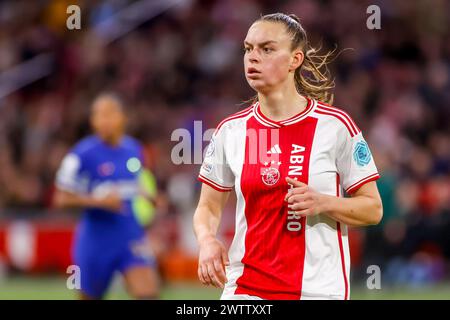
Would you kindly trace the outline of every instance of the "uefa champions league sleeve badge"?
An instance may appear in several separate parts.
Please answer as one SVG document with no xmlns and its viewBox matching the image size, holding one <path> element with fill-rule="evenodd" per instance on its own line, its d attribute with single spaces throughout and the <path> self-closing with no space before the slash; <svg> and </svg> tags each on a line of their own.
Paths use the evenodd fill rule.
<svg viewBox="0 0 450 320">
<path fill-rule="evenodd" d="M 353 157 L 358 166 L 365 166 L 370 163 L 371 159 L 371 153 L 369 149 L 368 144 L 363 140 L 358 142 L 357 142 L 354 148 Z"/>
<path fill-rule="evenodd" d="M 205 157 L 210 157 L 214 154 L 215 150 L 215 145 L 214 138 L 211 139 L 206 151 Z"/>
</svg>

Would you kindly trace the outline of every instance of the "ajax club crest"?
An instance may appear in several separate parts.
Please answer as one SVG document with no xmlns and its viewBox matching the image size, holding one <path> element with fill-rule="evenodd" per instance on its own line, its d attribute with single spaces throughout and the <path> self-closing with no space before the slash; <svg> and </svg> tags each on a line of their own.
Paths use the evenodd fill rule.
<svg viewBox="0 0 450 320">
<path fill-rule="evenodd" d="M 281 149 L 277 143 L 276 145 L 271 148 L 267 153 L 269 155 L 275 156 L 277 160 L 268 161 L 264 162 L 264 167 L 261 168 L 261 175 L 263 183 L 268 186 L 272 186 L 274 185 L 279 181 L 280 177 L 279 166 L 281 165 L 281 161 L 279 161 L 279 154 L 281 154 Z"/>
<path fill-rule="evenodd" d="M 274 167 L 270 167 L 266 168 L 262 168 L 261 171 L 262 180 L 265 185 L 270 186 L 271 186 L 277 183 L 280 177 L 280 173 L 278 169 Z"/>
</svg>

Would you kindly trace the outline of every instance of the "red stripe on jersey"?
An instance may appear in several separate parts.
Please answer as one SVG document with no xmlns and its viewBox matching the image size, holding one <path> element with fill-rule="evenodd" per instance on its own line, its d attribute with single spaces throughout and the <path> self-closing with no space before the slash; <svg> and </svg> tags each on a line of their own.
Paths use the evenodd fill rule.
<svg viewBox="0 0 450 320">
<path fill-rule="evenodd" d="M 306 98 L 307 100 L 307 104 L 304 110 L 301 112 L 287 119 L 280 121 L 275 121 L 270 119 L 263 114 L 260 109 L 260 105 L 258 102 L 255 108 L 255 115 L 260 122 L 266 125 L 274 127 L 280 127 L 293 124 L 301 120 L 312 110 L 314 105 L 313 100 Z"/>
<path fill-rule="evenodd" d="M 344 300 L 348 300 L 348 290 L 349 286 L 347 277 L 346 273 L 345 262 L 345 258 L 343 249 L 342 236 L 341 227 L 340 222 L 337 222 L 337 233 L 339 246 L 341 261 L 345 289 Z M 336 191 L 337 197 L 340 197 L 340 179 L 339 174 L 336 174 Z"/>
<path fill-rule="evenodd" d="M 326 111 L 336 112 L 340 114 L 348 120 L 352 128 L 356 133 L 356 134 L 360 132 L 361 131 L 353 120 L 348 113 L 338 108 L 322 103 L 318 103 L 318 107 L 319 106 L 323 109 L 328 110 Z"/>
<path fill-rule="evenodd" d="M 381 176 L 377 173 L 366 177 L 360 180 L 349 187 L 347 188 L 346 192 L 349 194 L 353 193 L 359 189 L 360 187 L 366 183 L 377 180 Z"/>
<path fill-rule="evenodd" d="M 264 116 L 260 110 L 260 105 L 258 102 L 255 106 L 255 117 L 263 124 L 267 126 L 268 126 L 277 128 L 282 127 L 277 123 Z"/>
<path fill-rule="evenodd" d="M 325 109 L 336 112 L 341 114 L 351 123 L 352 127 L 353 128 L 354 128 L 356 132 L 360 132 L 361 131 L 351 116 L 345 111 L 341 109 L 330 105 L 322 102 L 320 102 L 320 106 Z"/>
<path fill-rule="evenodd" d="M 228 117 L 222 120 L 217 127 L 215 131 L 215 133 L 227 122 L 231 120 L 232 120 L 247 116 L 249 114 L 253 111 L 254 105 L 253 105 L 249 107 Z"/>
<path fill-rule="evenodd" d="M 353 131 L 349 125 L 344 119 L 344 118 L 339 115 L 339 114 L 326 111 L 323 111 L 318 105 L 315 111 L 316 113 L 326 115 L 332 116 L 336 118 L 342 122 L 347 128 L 351 137 L 354 137 L 355 135 L 354 131 Z"/>
<path fill-rule="evenodd" d="M 201 175 L 199 175 L 197 179 L 202 182 L 208 185 L 218 191 L 225 192 L 231 191 L 232 189 L 232 187 L 228 187 L 222 186 L 207 178 Z"/>
<path fill-rule="evenodd" d="M 262 163 L 244 162 L 241 175 L 241 189 L 245 204 L 245 215 L 247 226 L 245 237 L 245 252 L 241 261 L 244 267 L 242 275 L 236 281 L 237 287 L 234 294 L 246 294 L 260 297 L 264 299 L 300 299 L 302 287 L 305 252 L 305 227 L 306 219 L 294 215 L 288 212 L 287 204 L 284 200 L 289 187 L 284 178 L 288 176 L 308 184 L 310 155 L 318 118 L 308 117 L 297 123 L 277 129 L 267 129 L 267 147 L 278 144 L 282 152 L 272 156 L 276 157 L 274 161 L 266 161 Z M 250 118 L 247 123 L 247 130 L 266 128 L 254 118 Z M 245 150 L 247 159 L 250 147 L 265 145 L 259 141 L 251 141 L 247 136 Z M 278 141 L 272 141 L 271 130 L 278 130 Z"/>
<path fill-rule="evenodd" d="M 280 121 L 279 123 L 285 125 L 291 124 L 297 121 L 308 113 L 312 109 L 314 104 L 312 100 L 306 97 L 305 97 L 307 100 L 307 104 L 304 110 L 297 115 L 294 116 L 285 120 Z"/>
</svg>

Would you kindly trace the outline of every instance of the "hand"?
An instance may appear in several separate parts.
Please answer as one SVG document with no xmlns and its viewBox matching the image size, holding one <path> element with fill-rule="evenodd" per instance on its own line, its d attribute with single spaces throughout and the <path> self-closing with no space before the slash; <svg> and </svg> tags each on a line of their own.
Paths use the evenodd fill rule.
<svg viewBox="0 0 450 320">
<path fill-rule="evenodd" d="M 327 196 L 319 193 L 314 190 L 304 183 L 287 177 L 286 179 L 287 183 L 293 186 L 295 188 L 290 189 L 285 197 L 285 201 L 288 202 L 288 208 L 293 211 L 296 211 L 297 214 L 301 216 L 313 216 L 325 211 L 324 209 L 326 202 Z"/>
<path fill-rule="evenodd" d="M 164 193 L 160 193 L 153 199 L 153 203 L 155 207 L 160 215 L 164 215 L 168 214 L 169 210 L 170 202 L 167 196 L 168 195 L 162 194 Z"/>
<path fill-rule="evenodd" d="M 103 198 L 99 199 L 99 206 L 103 208 L 104 209 L 115 212 L 120 213 L 122 212 L 122 201 L 119 195 L 119 194 L 114 192 L 109 194 Z"/>
<path fill-rule="evenodd" d="M 227 281 L 225 270 L 225 266 L 229 265 L 228 255 L 224 245 L 215 237 L 212 236 L 200 242 L 200 246 L 198 270 L 198 276 L 201 282 L 206 285 L 210 285 L 211 284 L 219 288 L 224 288 L 224 285 Z"/>
</svg>

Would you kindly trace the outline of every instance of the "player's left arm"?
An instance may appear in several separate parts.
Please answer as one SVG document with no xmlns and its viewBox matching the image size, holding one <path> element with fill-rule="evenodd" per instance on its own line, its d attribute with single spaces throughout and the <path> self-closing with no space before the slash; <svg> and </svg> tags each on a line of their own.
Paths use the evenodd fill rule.
<svg viewBox="0 0 450 320">
<path fill-rule="evenodd" d="M 290 189 L 285 199 L 288 203 L 289 209 L 295 211 L 302 216 L 312 216 L 320 213 L 325 214 L 335 220 L 350 226 L 362 226 L 378 224 L 381 220 L 383 215 L 382 201 L 375 181 L 365 183 L 348 198 L 327 195 L 319 193 L 305 184 L 299 181 L 287 178 L 287 182 L 295 187 Z"/>
<path fill-rule="evenodd" d="M 151 167 L 146 166 L 144 146 L 140 143 L 138 143 L 137 150 L 137 157 L 141 163 L 141 167 L 138 173 L 138 178 L 139 190 L 138 192 L 140 197 L 152 205 L 153 209 L 157 216 L 162 215 L 168 212 L 169 205 L 169 201 L 165 192 L 159 189 L 156 177 L 150 168 Z"/>
<path fill-rule="evenodd" d="M 329 195 L 320 193 L 301 182 L 288 178 L 288 183 L 294 186 L 287 198 L 290 207 L 301 215 L 311 215 L 324 214 L 335 220 L 351 226 L 362 226 L 378 224 L 381 220 L 383 214 L 382 203 L 375 181 L 379 176 L 371 151 L 363 136 L 362 132 L 354 128 L 352 132 L 346 126 L 339 122 L 335 128 L 336 132 L 335 149 L 335 159 L 337 178 L 340 185 L 337 194 Z M 338 196 L 341 187 L 351 196 L 347 198 Z"/>
<path fill-rule="evenodd" d="M 169 202 L 168 196 L 163 192 L 159 190 L 157 190 L 155 194 L 151 194 L 149 193 L 144 191 L 141 195 L 159 211 L 156 212 L 160 213 L 164 213 L 168 210 Z"/>
</svg>

